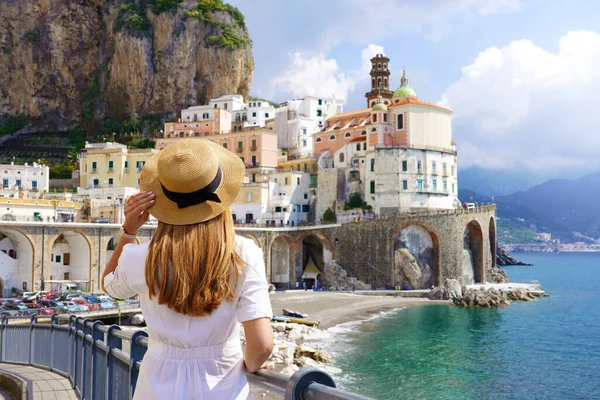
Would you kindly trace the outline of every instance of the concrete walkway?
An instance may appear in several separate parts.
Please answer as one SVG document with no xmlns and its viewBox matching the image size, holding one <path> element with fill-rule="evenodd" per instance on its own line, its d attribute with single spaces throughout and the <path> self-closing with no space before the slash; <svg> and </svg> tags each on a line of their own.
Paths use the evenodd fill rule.
<svg viewBox="0 0 600 400">
<path fill-rule="evenodd" d="M 0 366 L 0 374 L 5 373 L 16 376 L 26 382 L 29 396 L 29 399 L 38 400 L 61 400 L 78 399 L 69 381 L 59 374 L 42 369 L 29 366 L 2 363 Z"/>
</svg>

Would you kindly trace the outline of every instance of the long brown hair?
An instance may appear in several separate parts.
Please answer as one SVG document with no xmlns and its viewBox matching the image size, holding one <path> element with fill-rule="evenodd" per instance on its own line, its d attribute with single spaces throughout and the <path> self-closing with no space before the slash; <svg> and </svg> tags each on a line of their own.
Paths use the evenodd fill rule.
<svg viewBox="0 0 600 400">
<path fill-rule="evenodd" d="M 181 314 L 193 316 L 201 316 L 209 314 L 224 301 L 232 304 L 236 296 L 236 290 L 243 261 L 236 251 L 235 234 L 231 212 L 227 210 L 209 221 L 191 225 L 171 225 L 160 222 L 149 246 L 145 269 L 145 276 L 150 298 L 158 295 L 158 302 Z"/>
</svg>

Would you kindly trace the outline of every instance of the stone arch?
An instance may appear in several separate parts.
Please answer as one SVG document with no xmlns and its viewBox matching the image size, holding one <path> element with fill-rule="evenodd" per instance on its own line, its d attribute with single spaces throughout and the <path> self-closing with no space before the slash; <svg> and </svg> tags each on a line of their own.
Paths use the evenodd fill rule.
<svg viewBox="0 0 600 400">
<path fill-rule="evenodd" d="M 465 226 L 463 237 L 463 267 L 462 284 L 482 283 L 485 281 L 484 266 L 483 230 L 479 222 L 475 219 L 471 219 Z"/>
<path fill-rule="evenodd" d="M 321 232 L 317 231 L 309 231 L 303 233 L 296 241 L 296 246 L 300 252 L 300 258 L 299 256 L 300 265 L 297 265 L 296 274 L 296 279 L 301 282 L 305 282 L 308 289 L 315 285 L 320 284 L 317 280 L 318 275 L 322 275 L 325 269 L 325 265 L 333 259 L 334 251 L 334 247 L 330 238 Z M 312 264 L 319 270 L 320 274 L 315 274 L 315 271 L 309 272 L 306 269 Z"/>
<path fill-rule="evenodd" d="M 0 250 L 5 250 L 7 252 L 1 251 L 0 258 L 0 270 L 5 288 L 15 287 L 21 290 L 33 290 L 35 278 L 35 261 L 36 249 L 33 239 L 25 232 L 17 227 L 4 227 L 0 229 Z"/>
<path fill-rule="evenodd" d="M 291 241 L 287 235 L 278 235 L 271 241 L 270 248 L 270 281 L 274 284 L 277 289 L 286 289 L 290 288 L 290 265 Z"/>
<path fill-rule="evenodd" d="M 75 281 L 80 290 L 93 290 L 92 268 L 93 264 L 93 245 L 90 239 L 86 233 L 78 229 L 66 229 L 52 236 L 48 242 L 51 256 L 48 271 L 45 275 L 50 276 L 51 280 L 50 285 L 45 287 L 45 290 L 54 291 L 64 287 L 60 281 Z M 106 244 L 111 240 L 108 238 Z M 102 249 L 97 249 L 97 251 L 102 251 Z"/>
<path fill-rule="evenodd" d="M 393 235 L 391 244 L 393 265 L 393 283 L 399 285 L 406 285 L 412 289 L 426 289 L 432 286 L 437 286 L 441 284 L 442 277 L 441 244 L 439 236 L 435 228 L 429 224 L 419 221 L 411 221 L 400 226 Z M 411 269 L 414 274 L 409 277 Z"/>
<path fill-rule="evenodd" d="M 493 268 L 497 267 L 497 249 L 496 226 L 496 222 L 494 217 L 490 217 L 489 226 L 489 237 L 491 262 L 490 263 L 490 267 Z"/>
<path fill-rule="evenodd" d="M 339 154 L 339 161 L 340 163 L 344 162 L 345 159 L 344 154 L 345 153 L 341 152 Z"/>
</svg>

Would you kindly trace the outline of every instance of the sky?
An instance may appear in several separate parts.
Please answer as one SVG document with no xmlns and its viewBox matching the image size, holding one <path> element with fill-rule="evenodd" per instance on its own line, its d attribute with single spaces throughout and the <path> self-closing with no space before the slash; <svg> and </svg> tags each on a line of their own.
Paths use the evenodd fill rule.
<svg viewBox="0 0 600 400">
<path fill-rule="evenodd" d="M 421 100 L 450 107 L 453 111 L 453 137 L 457 143 L 460 168 L 477 167 L 496 170 L 521 171 L 547 178 L 580 176 L 600 169 L 600 103 L 597 99 L 600 90 L 600 0 L 284 0 L 229 0 L 244 13 L 253 44 L 256 68 L 250 94 L 279 102 L 308 95 L 331 96 L 344 101 L 344 111 L 366 108 L 364 94 L 370 88 L 368 59 L 381 51 L 390 58 L 391 90 L 399 86 L 403 68 Z"/>
</svg>

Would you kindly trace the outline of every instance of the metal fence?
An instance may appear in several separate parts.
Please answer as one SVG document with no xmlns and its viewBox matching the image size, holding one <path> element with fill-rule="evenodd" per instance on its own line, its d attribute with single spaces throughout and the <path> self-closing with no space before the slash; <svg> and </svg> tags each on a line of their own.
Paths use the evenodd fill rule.
<svg viewBox="0 0 600 400">
<path fill-rule="evenodd" d="M 0 362 L 28 365 L 53 371 L 69 379 L 80 399 L 91 400 L 127 400 L 133 397 L 141 364 L 148 345 L 148 334 L 143 331 L 137 331 L 132 334 L 122 331 L 118 325 L 105 326 L 102 322 L 70 315 L 68 324 L 59 324 L 59 316 L 53 315 L 50 324 L 38 324 L 37 317 L 2 317 L 0 333 Z M 302 368 L 291 377 L 270 371 L 262 371 L 248 375 L 250 382 L 282 395 L 285 400 L 318 400 L 327 399 L 368 400 L 365 397 L 338 389 L 332 377 L 327 373 L 314 368 Z M 29 324 L 9 324 L 9 321 L 20 320 Z M 129 347 L 129 352 L 124 351 L 123 347 Z"/>
</svg>

